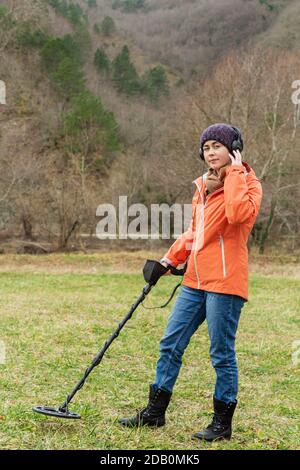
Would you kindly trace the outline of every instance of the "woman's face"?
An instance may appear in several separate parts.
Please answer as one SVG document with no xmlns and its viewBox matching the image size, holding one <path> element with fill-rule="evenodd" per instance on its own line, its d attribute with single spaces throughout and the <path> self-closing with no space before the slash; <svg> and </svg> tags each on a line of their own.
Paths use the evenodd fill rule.
<svg viewBox="0 0 300 470">
<path fill-rule="evenodd" d="M 231 162 L 228 149 L 222 144 L 218 142 L 213 140 L 208 140 L 210 141 L 206 141 L 203 147 L 205 161 L 209 167 L 215 170 L 219 170 L 222 167 Z"/>
</svg>

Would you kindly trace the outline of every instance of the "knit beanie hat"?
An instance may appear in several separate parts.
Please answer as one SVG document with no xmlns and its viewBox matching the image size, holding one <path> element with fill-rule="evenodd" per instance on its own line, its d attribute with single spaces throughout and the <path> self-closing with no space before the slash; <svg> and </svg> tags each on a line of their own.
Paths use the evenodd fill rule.
<svg viewBox="0 0 300 470">
<path fill-rule="evenodd" d="M 214 140 L 222 144 L 227 147 L 230 152 L 232 151 L 232 143 L 240 137 L 237 131 L 230 125 L 223 123 L 218 123 L 210 126 L 204 130 L 200 138 L 200 147 L 203 151 L 203 147 L 206 141 L 210 140 Z"/>
</svg>

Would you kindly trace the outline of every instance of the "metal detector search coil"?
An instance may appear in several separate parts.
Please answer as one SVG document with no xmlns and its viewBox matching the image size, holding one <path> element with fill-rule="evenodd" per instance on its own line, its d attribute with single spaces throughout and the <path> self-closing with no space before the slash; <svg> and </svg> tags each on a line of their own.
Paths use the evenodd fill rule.
<svg viewBox="0 0 300 470">
<path fill-rule="evenodd" d="M 43 406 L 38 406 L 34 408 L 33 407 L 33 411 L 44 415 L 68 419 L 80 419 L 81 417 L 79 414 L 71 412 L 66 409 L 64 410 L 59 408 L 59 409 Z"/>
</svg>

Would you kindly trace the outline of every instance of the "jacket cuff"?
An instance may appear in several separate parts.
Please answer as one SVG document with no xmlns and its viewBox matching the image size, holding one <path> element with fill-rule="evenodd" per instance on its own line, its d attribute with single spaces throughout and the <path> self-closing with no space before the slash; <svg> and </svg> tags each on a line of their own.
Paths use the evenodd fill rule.
<svg viewBox="0 0 300 470">
<path fill-rule="evenodd" d="M 170 265 L 175 267 L 177 265 L 169 259 L 170 258 L 164 257 L 160 259 L 160 263 L 165 262 Z"/>
<path fill-rule="evenodd" d="M 230 173 L 237 170 L 241 170 L 244 174 L 244 166 L 242 165 L 229 165 L 226 169 L 226 176 Z"/>
</svg>

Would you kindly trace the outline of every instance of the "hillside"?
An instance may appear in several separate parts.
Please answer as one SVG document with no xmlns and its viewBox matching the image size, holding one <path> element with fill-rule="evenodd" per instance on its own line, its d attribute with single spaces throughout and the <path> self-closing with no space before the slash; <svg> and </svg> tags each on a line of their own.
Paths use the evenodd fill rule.
<svg viewBox="0 0 300 470">
<path fill-rule="evenodd" d="M 126 1 L 106 0 L 97 0 L 97 7 L 88 9 L 87 13 L 91 24 L 99 22 L 107 15 L 112 17 L 116 23 L 118 32 L 125 40 L 130 41 L 138 48 L 146 63 L 159 62 L 177 72 L 186 80 L 194 76 L 205 75 L 210 67 L 220 58 L 233 49 L 246 45 L 248 41 L 261 40 L 265 34 L 268 38 L 268 46 L 297 47 L 297 37 L 296 32 L 300 14 L 300 3 L 296 0 L 146 0 L 142 2 L 145 7 L 127 12 L 120 8 L 113 8 L 113 4 L 126 4 Z M 77 2 L 83 7 L 87 2 L 82 0 Z M 288 26 L 291 22 L 294 26 L 291 31 Z M 138 60 L 138 50 L 134 56 Z"/>
<path fill-rule="evenodd" d="M 7 104 L 0 104 L 0 166 L 0 236 L 3 251 L 10 250 L 12 238 L 16 250 L 42 250 L 65 249 L 71 245 L 84 247 L 80 238 L 80 232 L 95 233 L 96 207 L 103 202 L 118 204 L 118 195 L 127 194 L 128 202 L 155 203 L 189 202 L 192 192 L 191 181 L 203 170 L 197 158 L 198 137 L 203 127 L 216 120 L 228 120 L 242 127 L 247 143 L 245 157 L 265 182 L 267 195 L 255 241 L 262 244 L 283 234 L 294 246 L 299 225 L 296 204 L 298 188 L 292 168 L 297 164 L 298 122 L 290 101 L 291 82 L 300 77 L 299 64 L 298 30 L 300 3 L 293 0 L 76 0 L 0 0 L 0 79 L 6 83 Z M 292 186 L 293 199 L 278 201 L 274 195 L 288 184 Z M 281 148 L 286 150 L 284 157 L 286 173 L 282 174 Z"/>
</svg>

